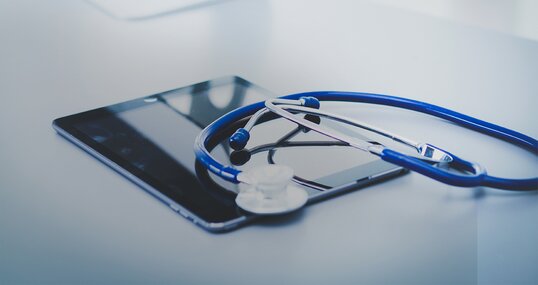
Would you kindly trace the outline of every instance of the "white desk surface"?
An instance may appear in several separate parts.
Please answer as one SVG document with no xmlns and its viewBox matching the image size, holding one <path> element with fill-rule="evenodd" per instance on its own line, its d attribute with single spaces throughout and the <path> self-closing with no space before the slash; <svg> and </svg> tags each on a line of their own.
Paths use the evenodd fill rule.
<svg viewBox="0 0 538 285">
<path fill-rule="evenodd" d="M 122 21 L 111 18 L 82 1 L 0 1 L 0 284 L 33 283 L 62 284 L 481 284 L 538 284 L 538 193 L 511 193 L 490 189 L 461 189 L 441 184 L 414 173 L 306 208 L 296 215 L 254 224 L 228 234 L 209 234 L 184 219 L 116 173 L 59 136 L 50 127 L 54 118 L 226 75 L 238 75 L 278 93 L 335 89 L 383 93 L 423 100 L 457 110 L 538 137 L 538 43 L 490 31 L 361 1 L 231 1 L 144 21 Z M 537 176 L 537 157 L 506 143 L 433 119 L 403 112 L 367 113 L 363 116 L 413 137 L 431 142 L 471 160 L 482 162 L 492 174 L 510 177 Z"/>
</svg>

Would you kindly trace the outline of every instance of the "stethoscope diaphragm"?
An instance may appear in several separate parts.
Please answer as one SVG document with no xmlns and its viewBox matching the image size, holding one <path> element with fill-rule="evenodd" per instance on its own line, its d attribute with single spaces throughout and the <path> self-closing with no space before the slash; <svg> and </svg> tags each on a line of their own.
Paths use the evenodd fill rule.
<svg viewBox="0 0 538 285">
<path fill-rule="evenodd" d="M 287 213 L 298 209 L 305 205 L 308 199 L 307 191 L 292 183 L 294 172 L 291 167 L 282 165 L 268 164 L 269 165 L 258 166 L 241 173 L 241 180 L 250 186 L 245 190 L 241 190 L 236 198 L 236 204 L 244 210 L 253 213 L 266 215 Z"/>
</svg>

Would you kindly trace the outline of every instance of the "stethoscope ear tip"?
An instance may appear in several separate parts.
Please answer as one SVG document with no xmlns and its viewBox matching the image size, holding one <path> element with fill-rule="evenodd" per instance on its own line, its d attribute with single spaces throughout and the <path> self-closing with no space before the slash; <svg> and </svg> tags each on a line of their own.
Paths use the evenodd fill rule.
<svg viewBox="0 0 538 285">
<path fill-rule="evenodd" d="M 233 165 L 238 166 L 239 166 L 243 165 L 249 161 L 251 157 L 251 153 L 249 150 L 243 149 L 242 150 L 234 151 L 231 152 L 230 157 L 230 161 Z"/>
<path fill-rule="evenodd" d="M 316 98 L 311 96 L 304 96 L 299 99 L 302 101 L 302 105 L 309 108 L 319 109 L 320 107 L 320 103 L 319 99 Z"/>
<path fill-rule="evenodd" d="M 229 144 L 231 148 L 237 151 L 244 149 L 250 138 L 250 134 L 247 130 L 243 128 L 239 128 L 230 138 L 229 140 Z"/>
<path fill-rule="evenodd" d="M 318 125 L 321 123 L 321 117 L 319 116 L 314 115 L 310 114 L 306 114 L 304 117 L 304 119 L 309 121 Z M 310 131 L 310 129 L 306 127 L 302 126 L 300 126 L 302 131 L 306 133 L 306 132 Z"/>
</svg>

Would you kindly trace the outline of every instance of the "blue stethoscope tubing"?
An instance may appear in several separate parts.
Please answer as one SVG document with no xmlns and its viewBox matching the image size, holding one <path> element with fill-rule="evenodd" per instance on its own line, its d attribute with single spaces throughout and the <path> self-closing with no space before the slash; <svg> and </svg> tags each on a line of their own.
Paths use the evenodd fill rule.
<svg viewBox="0 0 538 285">
<path fill-rule="evenodd" d="M 498 138 L 527 149 L 535 155 L 538 155 L 538 144 L 537 140 L 524 134 L 438 106 L 423 102 L 410 99 L 393 96 L 377 94 L 356 92 L 322 91 L 292 94 L 279 98 L 283 99 L 296 100 L 307 97 L 313 97 L 320 101 L 333 101 L 363 103 L 382 105 L 411 110 L 427 114 L 456 123 L 466 128 L 474 130 L 490 136 Z M 444 170 L 414 157 L 386 148 L 379 155 L 381 159 L 419 173 L 444 183 L 462 187 L 474 187 L 483 186 L 507 190 L 538 190 L 538 177 L 526 179 L 510 179 L 490 176 L 484 171 L 477 174 L 473 164 L 449 153 L 454 160 L 451 164 L 476 175 L 466 175 L 458 174 Z M 237 178 L 241 171 L 231 166 L 224 165 L 214 159 L 207 148 L 208 142 L 217 134 L 239 120 L 249 117 L 266 106 L 263 101 L 239 108 L 224 115 L 206 127 L 196 138 L 194 148 L 197 159 L 210 171 L 228 181 L 235 183 L 240 183 Z"/>
</svg>

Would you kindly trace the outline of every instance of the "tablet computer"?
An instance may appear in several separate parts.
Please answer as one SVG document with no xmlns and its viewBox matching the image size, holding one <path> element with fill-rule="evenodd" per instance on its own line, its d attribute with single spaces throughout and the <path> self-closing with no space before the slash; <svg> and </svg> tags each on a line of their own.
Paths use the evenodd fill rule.
<svg viewBox="0 0 538 285">
<path fill-rule="evenodd" d="M 215 119 L 236 108 L 263 100 L 276 95 L 239 77 L 233 76 L 208 81 L 60 118 L 53 121 L 53 128 L 62 136 L 135 183 L 185 218 L 207 230 L 214 232 L 231 230 L 258 217 L 235 206 L 235 197 L 239 189 L 237 185 L 222 180 L 209 173 L 196 162 L 193 147 L 194 140 L 201 130 Z M 343 146 L 324 147 L 319 144 L 301 147 L 289 147 L 276 150 L 264 149 L 251 154 L 249 161 L 238 163 L 237 168 L 246 169 L 258 164 L 275 163 L 289 165 L 295 169 L 297 182 L 309 193 L 309 203 L 403 173 L 405 169 L 385 162 L 375 156 Z M 254 129 L 247 148 L 256 149 L 256 145 L 265 145 L 284 136 L 297 126 L 283 119 L 267 119 Z M 223 162 L 233 164 L 230 160 L 231 151 L 226 139 L 228 134 L 223 132 L 221 140 L 215 142 L 212 153 Z M 299 141 L 323 141 L 328 139 L 316 133 L 305 131 L 293 138 Z"/>
</svg>

